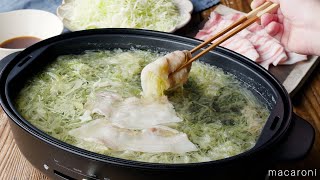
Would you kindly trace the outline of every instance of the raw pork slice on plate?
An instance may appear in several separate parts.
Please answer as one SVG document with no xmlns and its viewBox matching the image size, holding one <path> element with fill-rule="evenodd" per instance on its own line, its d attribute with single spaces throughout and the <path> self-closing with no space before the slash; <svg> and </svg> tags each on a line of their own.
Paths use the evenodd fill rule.
<svg viewBox="0 0 320 180">
<path fill-rule="evenodd" d="M 288 51 L 280 42 L 280 38 L 282 34 L 282 24 L 274 20 L 266 24 L 262 25 L 255 23 L 240 32 L 223 43 L 219 44 L 222 46 L 243 55 L 256 62 L 263 66 L 264 68 L 268 69 L 271 64 L 275 66 L 279 64 L 291 64 L 299 62 L 307 59 L 307 56 Z M 243 15 L 239 13 L 235 13 L 228 15 L 222 15 L 218 13 L 213 11 L 210 15 L 209 20 L 205 24 L 202 30 L 199 31 L 195 37 L 196 38 L 202 40 L 206 40 L 208 39 L 237 20 Z"/>
</svg>

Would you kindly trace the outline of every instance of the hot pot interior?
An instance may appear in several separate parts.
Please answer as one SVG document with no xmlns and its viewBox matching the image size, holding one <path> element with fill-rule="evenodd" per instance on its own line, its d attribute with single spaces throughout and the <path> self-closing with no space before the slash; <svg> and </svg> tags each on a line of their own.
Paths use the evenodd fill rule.
<svg viewBox="0 0 320 180">
<path fill-rule="evenodd" d="M 0 82 L 6 85 L 1 88 L 1 103 L 5 111 L 12 120 L 11 125 L 16 141 L 21 151 L 33 165 L 51 177 L 84 178 L 98 179 L 105 178 L 114 179 L 157 178 L 162 179 L 176 176 L 181 177 L 188 177 L 193 176 L 198 177 L 202 175 L 223 176 L 227 175 L 230 170 L 241 174 L 248 175 L 243 169 L 254 168 L 258 171 L 267 167 L 268 154 L 281 140 L 288 130 L 292 115 L 290 99 L 282 86 L 266 71 L 258 65 L 238 54 L 220 47 L 206 54 L 201 60 L 211 65 L 221 68 L 225 71 L 234 74 L 240 81 L 244 82 L 256 97 L 271 110 L 271 114 L 255 147 L 248 151 L 232 157 L 216 161 L 188 164 L 158 164 L 130 161 L 97 154 L 80 149 L 57 140 L 47 135 L 33 126 L 21 117 L 14 106 L 13 101 L 27 78 L 61 55 L 80 54 L 87 50 L 133 49 L 150 50 L 164 52 L 170 52 L 174 50 L 180 50 L 191 49 L 201 42 L 197 40 L 158 32 L 139 30 L 110 29 L 76 32 L 62 35 L 43 41 L 25 50 L 12 59 L 2 72 Z M 258 160 L 262 162 L 266 160 L 265 164 L 256 165 Z"/>
</svg>

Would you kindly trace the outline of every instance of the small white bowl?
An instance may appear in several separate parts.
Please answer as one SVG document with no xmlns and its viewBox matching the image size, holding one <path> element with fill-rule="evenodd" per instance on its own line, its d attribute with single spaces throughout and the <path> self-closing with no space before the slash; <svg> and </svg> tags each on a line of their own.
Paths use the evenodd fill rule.
<svg viewBox="0 0 320 180">
<path fill-rule="evenodd" d="M 173 0 L 174 4 L 175 3 L 179 10 L 180 16 L 180 22 L 173 28 L 167 31 L 167 32 L 172 33 L 186 25 L 191 19 L 191 14 L 193 10 L 193 5 L 191 1 L 189 0 Z M 70 25 L 70 21 L 72 21 L 66 17 L 72 13 L 72 10 L 70 10 L 70 7 L 72 7 L 75 0 L 63 0 L 61 5 L 57 8 L 57 15 L 61 20 L 66 28 L 71 31 L 77 31 L 82 30 L 84 29 L 75 28 Z"/>
<path fill-rule="evenodd" d="M 42 40 L 58 35 L 62 33 L 64 28 L 63 24 L 59 18 L 55 15 L 46 11 L 29 9 L 22 10 L 18 10 L 4 13 L 0 13 L 0 23 L 1 27 L 0 34 L 0 44 L 5 41 L 16 37 L 27 36 L 31 36 L 36 37 Z M 10 54 L 18 51 L 22 51 L 24 49 L 14 49 L 0 48 L 0 60 L 6 56 Z"/>
</svg>

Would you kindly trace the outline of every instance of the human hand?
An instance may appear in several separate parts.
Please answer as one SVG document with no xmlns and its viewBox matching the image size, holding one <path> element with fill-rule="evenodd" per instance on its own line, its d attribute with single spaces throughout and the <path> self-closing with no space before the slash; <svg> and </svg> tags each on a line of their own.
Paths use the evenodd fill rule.
<svg viewBox="0 0 320 180">
<path fill-rule="evenodd" d="M 320 55 L 320 21 L 317 19 L 320 15 L 320 0 L 269 0 L 269 1 L 280 4 L 278 11 L 273 14 L 266 14 L 261 17 L 261 23 L 263 26 L 267 26 L 267 31 L 272 35 L 279 35 L 279 39 L 284 46 L 291 51 L 303 54 L 309 54 Z M 267 0 L 253 0 L 250 6 L 254 9 L 262 4 Z"/>
</svg>

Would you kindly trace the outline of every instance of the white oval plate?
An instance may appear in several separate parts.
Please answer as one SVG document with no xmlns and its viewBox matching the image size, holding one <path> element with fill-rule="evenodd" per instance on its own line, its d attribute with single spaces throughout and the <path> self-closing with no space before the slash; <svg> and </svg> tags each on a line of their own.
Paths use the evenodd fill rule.
<svg viewBox="0 0 320 180">
<path fill-rule="evenodd" d="M 172 33 L 186 25 L 191 19 L 191 14 L 193 10 L 193 5 L 191 1 L 189 0 L 174 0 L 174 2 L 177 6 L 179 8 L 180 16 L 180 21 L 175 27 L 168 31 L 166 31 Z M 65 17 L 67 13 L 68 14 L 72 12 L 65 10 L 65 8 L 64 7 L 70 3 L 72 4 L 74 0 L 63 0 L 61 5 L 57 8 L 57 15 L 61 20 L 66 28 L 70 30 L 71 31 L 78 31 L 83 29 L 77 29 L 70 26 L 70 20 Z"/>
</svg>

